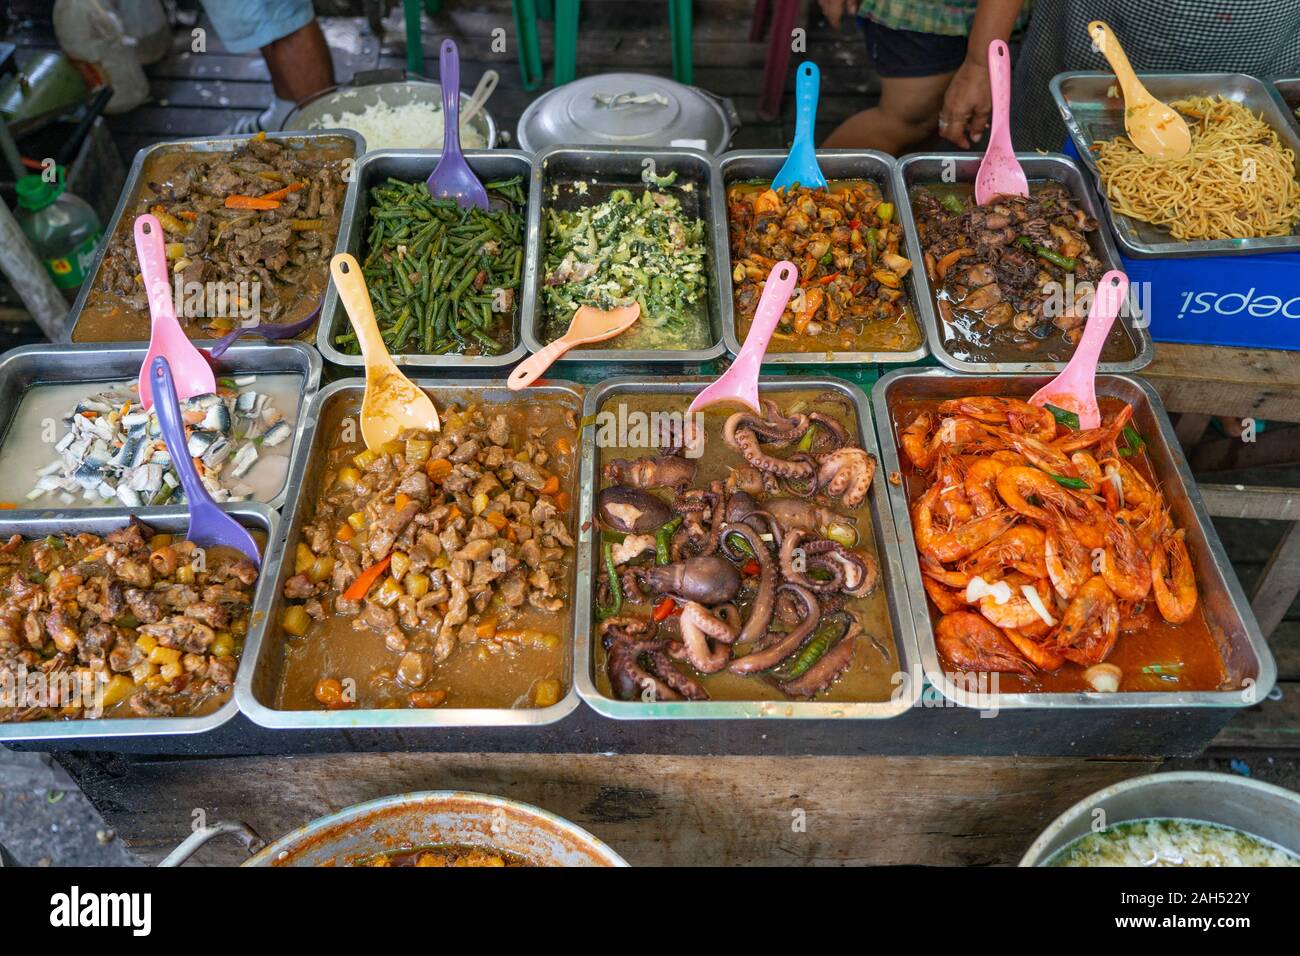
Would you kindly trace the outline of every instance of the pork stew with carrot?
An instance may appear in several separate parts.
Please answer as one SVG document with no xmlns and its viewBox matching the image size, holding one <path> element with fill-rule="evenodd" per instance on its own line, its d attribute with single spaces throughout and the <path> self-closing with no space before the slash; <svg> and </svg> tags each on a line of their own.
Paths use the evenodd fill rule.
<svg viewBox="0 0 1300 956">
<path fill-rule="evenodd" d="M 567 689 L 567 641 L 574 552 L 573 483 L 577 473 L 577 423 L 574 411 L 556 403 L 532 402 L 528 404 L 447 406 L 440 434 L 408 433 L 380 448 L 365 449 L 345 418 L 340 440 L 329 449 L 325 475 L 310 518 L 287 560 L 294 564 L 282 588 L 287 602 L 280 621 L 288 640 L 278 703 L 282 709 L 429 707 L 545 707 L 560 701 Z"/>
</svg>

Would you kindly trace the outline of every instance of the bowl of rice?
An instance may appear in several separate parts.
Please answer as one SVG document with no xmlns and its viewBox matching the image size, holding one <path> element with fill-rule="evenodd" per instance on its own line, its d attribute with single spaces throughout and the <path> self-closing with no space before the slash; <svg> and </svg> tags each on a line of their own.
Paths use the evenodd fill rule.
<svg viewBox="0 0 1300 956">
<path fill-rule="evenodd" d="M 1300 795 L 1283 788 L 1232 774 L 1201 772 L 1167 772 L 1132 778 L 1102 789 L 1069 808 L 1048 826 L 1022 858 L 1020 866 L 1116 867 L 1300 866 Z"/>
<path fill-rule="evenodd" d="M 440 83 L 417 78 L 335 87 L 298 104 L 285 120 L 283 130 L 290 131 L 333 129 L 353 129 L 363 138 L 368 151 L 383 149 L 441 149 L 443 136 L 442 93 Z M 497 124 L 485 107 L 459 128 L 462 149 L 494 148 L 497 138 Z M 463 90 L 460 97 L 462 117 L 471 97 Z"/>
</svg>

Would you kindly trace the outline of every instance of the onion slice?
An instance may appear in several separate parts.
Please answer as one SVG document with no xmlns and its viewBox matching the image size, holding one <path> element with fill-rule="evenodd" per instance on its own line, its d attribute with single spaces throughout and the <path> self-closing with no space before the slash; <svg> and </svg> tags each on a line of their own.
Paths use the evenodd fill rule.
<svg viewBox="0 0 1300 956">
<path fill-rule="evenodd" d="M 1027 584 L 1021 586 L 1021 592 L 1034 610 L 1048 627 L 1056 626 L 1057 622 L 1048 611 L 1035 587 Z"/>
<path fill-rule="evenodd" d="M 972 577 L 968 583 L 965 596 L 967 603 L 974 604 L 986 597 L 992 597 L 996 605 L 1004 605 L 1012 598 L 1012 592 L 1010 586 L 1003 580 L 991 585 L 980 576 L 976 575 Z"/>
</svg>

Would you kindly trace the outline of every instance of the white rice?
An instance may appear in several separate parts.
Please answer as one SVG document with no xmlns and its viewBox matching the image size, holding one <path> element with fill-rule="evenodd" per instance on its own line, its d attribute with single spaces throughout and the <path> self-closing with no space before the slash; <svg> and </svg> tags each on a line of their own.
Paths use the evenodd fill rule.
<svg viewBox="0 0 1300 956">
<path fill-rule="evenodd" d="M 368 105 L 360 112 L 348 110 L 337 114 L 326 114 L 312 124 L 313 128 L 343 128 L 355 130 L 365 139 L 368 150 L 395 148 L 441 148 L 443 139 L 443 119 L 440 105 L 412 102 L 394 106 L 380 98 L 376 103 Z M 472 125 L 467 125 L 462 121 L 460 125 L 461 146 L 466 149 L 480 149 L 486 146 L 485 137 Z"/>
</svg>

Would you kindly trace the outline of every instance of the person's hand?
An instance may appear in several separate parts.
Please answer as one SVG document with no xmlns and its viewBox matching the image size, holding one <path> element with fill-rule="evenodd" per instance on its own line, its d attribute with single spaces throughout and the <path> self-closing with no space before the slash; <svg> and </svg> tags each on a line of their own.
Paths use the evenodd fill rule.
<svg viewBox="0 0 1300 956">
<path fill-rule="evenodd" d="M 839 30 L 845 14 L 855 14 L 858 6 L 858 0 L 819 0 L 819 4 L 824 16 L 834 29 Z"/>
<path fill-rule="evenodd" d="M 991 114 L 991 94 L 987 64 L 977 62 L 968 56 L 954 76 L 947 89 L 939 120 L 939 135 L 965 149 L 980 141 L 988 127 Z"/>
</svg>

